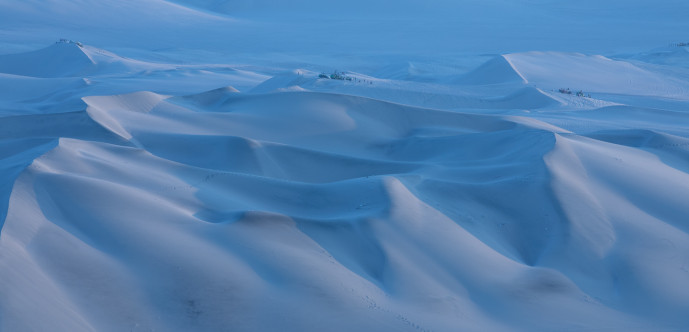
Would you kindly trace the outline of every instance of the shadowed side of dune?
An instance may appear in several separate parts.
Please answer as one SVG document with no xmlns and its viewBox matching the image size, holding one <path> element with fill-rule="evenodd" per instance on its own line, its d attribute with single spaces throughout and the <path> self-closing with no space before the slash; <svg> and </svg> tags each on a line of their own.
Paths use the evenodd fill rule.
<svg viewBox="0 0 689 332">
<path fill-rule="evenodd" d="M 147 92 L 83 99 L 89 107 L 71 122 L 85 121 L 98 126 L 75 137 L 51 127 L 31 132 L 9 131 L 7 135 L 61 137 L 56 146 L 33 161 L 15 180 L 0 244 L 10 255 L 1 262 L 11 269 L 1 291 L 22 306 L 2 307 L 4 318 L 33 306 L 47 319 L 29 323 L 36 329 L 47 328 L 45 322 L 58 321 L 61 328 L 118 330 L 132 328 L 207 330 L 305 329 L 376 330 L 528 329 L 547 330 L 562 327 L 584 329 L 604 325 L 641 330 L 662 319 L 668 327 L 681 326 L 687 306 L 684 294 L 650 282 L 660 274 L 681 283 L 687 230 L 683 222 L 687 174 L 660 161 L 650 152 L 636 148 L 638 139 L 609 137 L 587 138 L 532 118 L 462 113 L 419 108 L 360 97 L 324 93 L 302 92 L 244 95 L 226 88 L 196 96 L 169 97 Z M 635 256 L 668 257 L 644 268 Z M 28 323 L 10 319 L 2 323 L 9 328 Z M 654 310 L 669 303 L 673 310 Z"/>
</svg>

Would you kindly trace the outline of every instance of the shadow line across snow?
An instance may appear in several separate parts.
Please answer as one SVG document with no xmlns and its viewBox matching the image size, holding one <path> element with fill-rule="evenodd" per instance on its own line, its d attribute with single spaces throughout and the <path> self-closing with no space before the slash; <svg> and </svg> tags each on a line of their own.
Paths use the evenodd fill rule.
<svg viewBox="0 0 689 332">
<path fill-rule="evenodd" d="M 457 326 L 481 326 L 501 330 L 516 326 L 535 329 L 562 327 L 582 328 L 603 320 L 614 326 L 640 330 L 662 317 L 668 326 L 681 326 L 689 306 L 684 293 L 647 282 L 659 273 L 679 281 L 686 277 L 681 267 L 689 263 L 689 244 L 684 217 L 689 210 L 680 201 L 689 191 L 689 176 L 680 166 L 671 167 L 618 131 L 583 136 L 532 118 L 464 113 L 419 108 L 360 97 L 324 93 L 296 92 L 245 95 L 228 90 L 191 96 L 169 97 L 147 92 L 113 96 L 85 97 L 85 112 L 0 118 L 2 144 L 30 147 L 31 154 L 7 154 L 19 161 L 7 183 L 15 181 L 2 234 L 5 244 L 30 261 L 20 266 L 17 274 L 35 274 L 46 280 L 30 299 L 52 296 L 66 304 L 62 309 L 44 308 L 45 315 L 71 329 L 127 327 L 133 322 L 156 328 L 216 329 L 229 325 L 242 330 L 271 327 L 260 315 L 295 315 L 280 322 L 287 328 L 341 326 L 342 330 L 381 328 L 376 321 L 386 321 L 385 330 L 448 330 Z M 315 323 L 284 299 L 295 297 L 324 319 Z M 641 265 L 635 255 L 665 257 L 652 265 Z M 14 276 L 10 281 L 16 289 L 25 289 L 33 283 Z M 105 291 L 108 298 L 85 293 L 90 286 Z M 646 141 L 683 139 L 650 135 Z M 80 260 L 89 264 L 55 264 L 63 260 Z M 674 308 L 653 309 L 674 302 Z M 357 313 L 358 320 L 340 313 Z"/>
</svg>

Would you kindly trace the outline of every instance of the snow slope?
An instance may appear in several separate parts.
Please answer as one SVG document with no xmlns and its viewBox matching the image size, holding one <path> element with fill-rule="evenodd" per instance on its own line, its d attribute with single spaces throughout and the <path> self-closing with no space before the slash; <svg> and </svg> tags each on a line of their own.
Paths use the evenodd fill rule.
<svg viewBox="0 0 689 332">
<path fill-rule="evenodd" d="M 11 307 L 4 307 L 4 328 L 46 328 L 59 322 L 64 330 L 118 330 L 131 328 L 231 330 L 284 329 L 330 329 L 451 330 L 458 327 L 488 329 L 584 329 L 602 326 L 631 329 L 684 326 L 688 301 L 674 286 L 686 279 L 687 240 L 683 199 L 689 191 L 688 166 L 665 162 L 657 157 L 681 146 L 689 138 L 667 136 L 676 144 L 652 145 L 657 152 L 623 142 L 628 133 L 593 140 L 531 118 L 450 112 L 408 107 L 359 97 L 308 92 L 244 95 L 231 88 L 195 95 L 171 98 L 151 93 L 85 98 L 89 123 L 103 133 L 90 137 L 59 138 L 57 146 L 33 162 L 15 181 L 2 234 L 3 252 L 13 252 L 5 261 L 4 295 Z M 42 320 L 21 320 L 28 307 L 41 312 Z M 658 284 L 650 281 L 661 277 L 674 282 Z"/>
<path fill-rule="evenodd" d="M 139 71 L 151 66 L 142 62 L 120 57 L 110 52 L 81 44 L 77 42 L 62 40 L 46 48 L 35 51 L 17 54 L 0 55 L 0 72 L 8 74 L 42 78 L 77 77 Z"/>
<path fill-rule="evenodd" d="M 580 89 L 592 93 L 626 94 L 641 96 L 653 96 L 686 99 L 689 94 L 689 87 L 686 80 L 687 76 L 674 77 L 674 75 L 658 73 L 625 61 L 617 61 L 601 56 L 588 56 L 581 54 L 546 53 L 538 52 L 528 52 L 530 53 L 512 54 L 506 56 L 507 61 L 514 67 L 516 72 L 522 75 L 526 81 L 538 87 L 551 89 L 562 88 Z"/>
<path fill-rule="evenodd" d="M 678 46 L 676 45 L 667 47 L 657 48 L 647 52 L 640 53 L 640 54 L 625 55 L 619 56 L 624 59 L 632 59 L 654 64 L 667 65 L 675 67 L 689 67 L 689 47 L 684 43 L 685 46 Z"/>
<path fill-rule="evenodd" d="M 8 1 L 0 3 L 0 281 L 0 331 L 560 331 L 681 331 L 689 328 L 689 204 L 689 75 L 680 47 L 646 50 L 681 36 L 683 2 L 588 1 L 557 4 L 545 1 L 402 1 L 392 10 L 385 1 L 352 1 L 335 4 L 306 0 L 287 3 L 272 0 Z M 318 77 L 336 71 L 342 79 Z M 562 87 L 585 95 L 560 93 Z"/>
</svg>

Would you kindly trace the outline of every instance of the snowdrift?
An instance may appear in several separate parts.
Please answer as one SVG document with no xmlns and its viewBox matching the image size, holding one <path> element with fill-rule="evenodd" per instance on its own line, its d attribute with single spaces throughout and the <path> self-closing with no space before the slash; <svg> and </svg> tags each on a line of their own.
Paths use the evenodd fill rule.
<svg viewBox="0 0 689 332">
<path fill-rule="evenodd" d="M 62 115 L 0 118 L 3 127 L 32 129 L 3 132 L 2 142 L 17 147 L 7 157 L 17 161 L 10 176 L 4 178 L 9 204 L 0 239 L 3 271 L 2 329 L 120 330 L 133 328 L 175 330 L 272 330 L 448 330 L 463 329 L 510 330 L 590 329 L 600 326 L 637 330 L 659 327 L 674 328 L 685 326 L 689 295 L 675 286 L 686 282 L 689 242 L 684 199 L 689 192 L 689 165 L 679 157 L 687 154 L 686 137 L 645 131 L 618 131 L 604 120 L 587 136 L 549 124 L 560 114 L 558 110 L 543 119 L 425 109 L 356 96 L 317 92 L 242 94 L 228 87 L 193 95 L 167 96 L 149 92 L 84 98 L 86 111 Z M 27 311 L 39 312 L 41 319 L 25 320 Z M 520 95 L 533 100 L 535 89 Z M 563 124 L 576 122 L 562 115 Z"/>
<path fill-rule="evenodd" d="M 528 0 L 399 2 L 360 0 L 341 2 L 310 0 L 4 0 L 0 2 L 0 230 L 0 331 L 689 331 L 689 102 L 689 70 L 683 38 L 689 29 L 686 0 L 549 2 Z M 678 46 L 647 50 L 671 42 Z"/>
<path fill-rule="evenodd" d="M 505 55 L 505 57 L 515 69 L 528 83 L 545 90 L 557 90 L 561 88 L 569 88 L 573 91 L 581 90 L 587 93 L 594 93 L 621 94 L 643 96 L 653 96 L 686 99 L 689 89 L 686 79 L 676 77 L 670 73 L 664 73 L 638 66 L 629 62 L 613 60 L 602 56 L 587 56 L 589 55 L 549 52 L 530 52 Z"/>
<path fill-rule="evenodd" d="M 248 90 L 271 77 L 264 74 L 224 64 L 196 64 L 147 61 L 119 56 L 111 52 L 73 41 L 62 40 L 48 47 L 30 52 L 0 55 L 0 83 L 3 87 L 0 91 L 0 116 L 33 114 L 66 113 L 83 111 L 85 106 L 81 98 L 87 96 L 130 93 L 138 91 L 153 91 L 157 93 L 178 95 L 195 94 L 232 83 L 240 89 Z"/>
<path fill-rule="evenodd" d="M 146 65 L 140 62 L 123 58 L 107 51 L 89 46 L 85 46 L 78 42 L 68 41 L 60 41 L 46 48 L 35 51 L 17 54 L 0 55 L 0 73 L 42 78 L 69 77 L 78 77 L 118 73 L 124 73 L 143 69 Z"/>
</svg>

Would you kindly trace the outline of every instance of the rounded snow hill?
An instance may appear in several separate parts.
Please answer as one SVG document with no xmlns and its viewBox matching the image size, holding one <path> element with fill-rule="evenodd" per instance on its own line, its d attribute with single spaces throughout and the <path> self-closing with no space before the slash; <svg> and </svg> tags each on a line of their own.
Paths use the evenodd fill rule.
<svg viewBox="0 0 689 332">
<path fill-rule="evenodd" d="M 685 80 L 680 79 L 669 73 L 656 71 L 651 68 L 640 67 L 630 62 L 615 60 L 599 55 L 587 55 L 576 53 L 546 52 L 529 52 L 523 53 L 508 54 L 504 56 L 514 69 L 529 84 L 545 90 L 557 90 L 561 88 L 569 88 L 573 91 L 581 90 L 585 93 L 601 93 L 646 96 L 654 96 L 686 99 L 689 91 L 689 83 Z"/>
<path fill-rule="evenodd" d="M 75 77 L 120 73 L 148 69 L 156 66 L 151 64 L 124 58 L 110 52 L 93 47 L 83 45 L 77 42 L 67 41 L 60 41 L 48 47 L 34 51 L 16 54 L 0 55 L 0 73 L 42 78 Z"/>
</svg>

